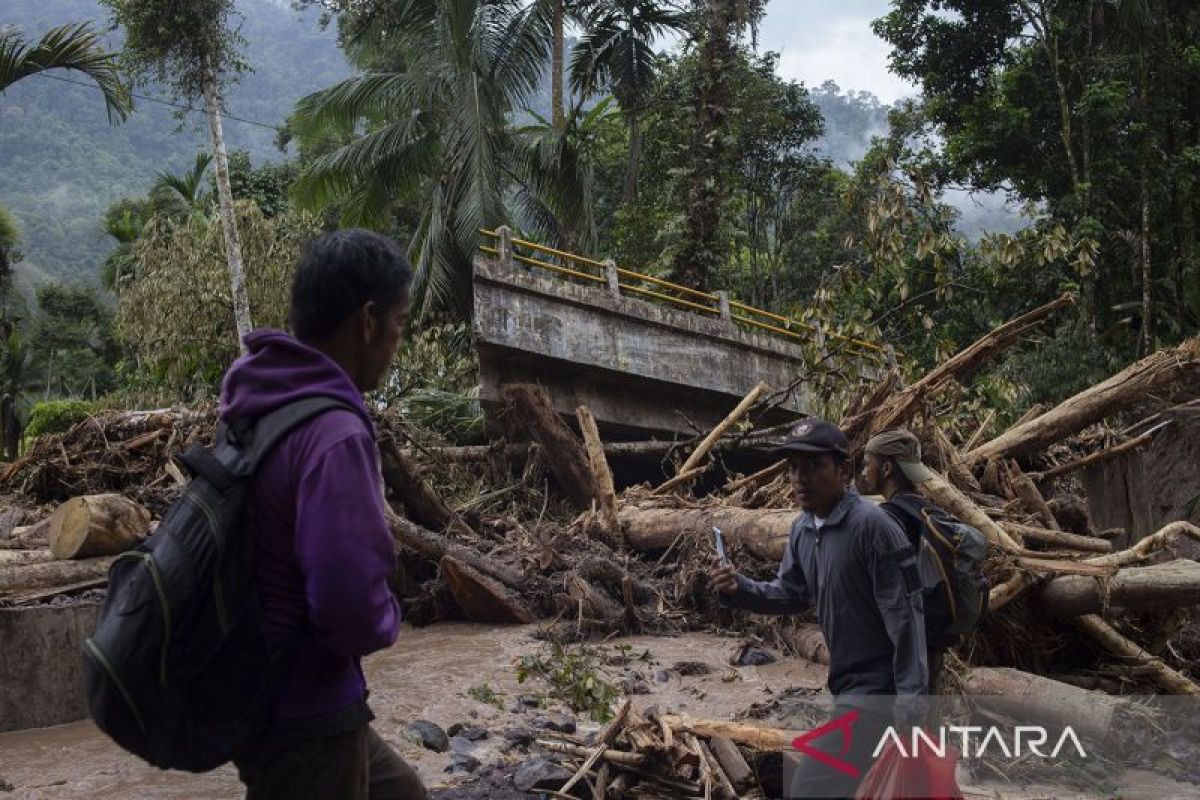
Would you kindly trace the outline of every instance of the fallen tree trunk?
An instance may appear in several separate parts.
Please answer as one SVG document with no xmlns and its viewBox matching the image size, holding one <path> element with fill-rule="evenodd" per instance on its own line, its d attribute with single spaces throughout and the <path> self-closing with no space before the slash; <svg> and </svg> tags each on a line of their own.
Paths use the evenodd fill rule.
<svg viewBox="0 0 1200 800">
<path fill-rule="evenodd" d="M 581 405 L 575 410 L 585 445 L 593 480 L 595 496 L 597 497 L 602 518 L 607 529 L 612 536 L 620 536 L 620 525 L 617 513 L 618 505 L 612 474 L 609 468 L 596 422 L 589 408 L 585 405 Z"/>
<path fill-rule="evenodd" d="M 50 517 L 48 523 L 48 539 L 50 548 L 57 559 L 75 559 L 118 554 L 134 547 L 146 536 L 151 520 L 150 513 L 142 506 L 117 494 L 98 494 L 72 498 L 61 504 Z"/>
<path fill-rule="evenodd" d="M 440 563 L 445 556 L 449 555 L 457 561 L 497 580 L 510 588 L 520 587 L 524 582 L 524 577 L 518 572 L 491 559 L 487 559 L 471 549 L 455 543 L 404 518 L 389 512 L 389 522 L 393 536 L 397 544 L 405 547 L 431 562 Z"/>
<path fill-rule="evenodd" d="M 506 459 L 513 460 L 526 457 L 531 446 L 530 442 L 516 442 L 497 447 L 485 445 L 451 446 L 416 449 L 403 447 L 400 451 L 412 459 L 422 453 L 441 462 L 463 464 L 486 462 L 498 453 Z M 670 441 L 650 440 L 648 441 L 610 442 L 603 444 L 603 451 L 608 458 L 621 457 L 663 457 L 686 446 L 689 440 Z M 718 452 L 734 448 L 770 446 L 778 441 L 778 436 L 761 433 L 747 435 L 731 435 L 724 437 L 713 446 L 712 451 Z"/>
<path fill-rule="evenodd" d="M 1090 614 L 1076 618 L 1075 623 L 1112 653 L 1128 660 L 1131 665 L 1147 668 L 1157 684 L 1171 694 L 1200 696 L 1200 686 L 1168 665 L 1160 659 L 1124 636 L 1099 616 Z"/>
<path fill-rule="evenodd" d="M 934 441 L 947 476 L 952 484 L 964 492 L 981 492 L 981 487 L 979 482 L 963 462 L 960 454 L 940 427 L 934 426 Z"/>
<path fill-rule="evenodd" d="M 905 424 L 914 414 L 923 400 L 936 394 L 953 380 L 960 380 L 1017 342 L 1034 327 L 1058 310 L 1072 304 L 1076 297 L 1068 292 L 1057 299 L 1000 326 L 953 356 L 908 387 L 895 393 L 873 417 L 863 433 L 853 444 L 855 449 L 861 447 L 867 437 L 885 429 Z"/>
<path fill-rule="evenodd" d="M 116 557 L 101 557 L 67 561 L 55 561 L 18 566 L 0 567 L 0 593 L 5 593 L 37 589 L 44 589 L 106 577 L 110 566 Z"/>
<path fill-rule="evenodd" d="M 749 392 L 721 422 L 717 424 L 688 457 L 677 471 L 677 475 L 682 475 L 695 468 L 700 464 L 721 436 L 749 411 L 762 395 L 769 390 L 767 384 L 760 382 Z"/>
<path fill-rule="evenodd" d="M 745 548 L 758 558 L 777 561 L 782 558 L 792 525 L 800 514 L 799 510 L 763 510 L 732 508 L 691 509 L 625 507 L 621 510 L 620 516 L 628 545 L 642 551 L 660 551 L 669 547 L 680 537 L 688 541 L 691 547 L 710 547 L 713 526 L 720 527 L 727 544 Z"/>
<path fill-rule="evenodd" d="M 499 624 L 524 624 L 533 622 L 537 619 L 525 606 L 519 597 L 502 584 L 452 556 L 446 555 L 439 562 L 442 576 L 445 580 L 456 603 L 470 621 Z"/>
<path fill-rule="evenodd" d="M 1035 576 L 1023 570 L 1016 570 L 1003 582 L 995 586 L 989 591 L 988 613 L 994 613 L 1017 597 L 1036 582 Z"/>
<path fill-rule="evenodd" d="M 380 441 L 381 468 L 386 485 L 400 500 L 408 517 L 417 524 L 438 531 L 456 528 L 461 532 L 468 533 L 472 530 L 444 501 L 421 474 L 419 469 L 405 453 L 397 447 L 393 439 L 387 438 Z"/>
<path fill-rule="evenodd" d="M 587 454 L 582 443 L 559 417 L 544 389 L 530 384 L 505 385 L 502 393 L 510 409 L 533 440 L 541 445 L 550 468 L 561 487 L 579 509 L 585 510 L 590 507 L 595 495 Z"/>
<path fill-rule="evenodd" d="M 980 530 L 993 545 L 1015 552 L 1022 550 L 1021 544 L 995 522 L 964 494 L 940 477 L 936 476 L 917 485 L 918 491 L 934 504 L 953 515 L 963 522 Z"/>
<path fill-rule="evenodd" d="M 1010 429 L 1003 434 L 968 453 L 965 460 L 972 465 L 983 463 L 990 458 L 1013 458 L 1040 451 L 1050 444 L 1061 440 L 1110 415 L 1126 409 L 1174 383 L 1200 373 L 1200 338 L 1193 338 L 1176 347 L 1153 353 L 1106 380 L 1064 401 L 1049 411 L 1023 424 Z"/>
<path fill-rule="evenodd" d="M 1108 579 L 1066 575 L 1050 579 L 1036 596 L 1043 609 L 1059 618 L 1101 613 L 1109 606 L 1139 610 L 1200 604 L 1200 563 L 1185 559 L 1176 560 L 1154 566 L 1125 568 Z"/>
<path fill-rule="evenodd" d="M 1035 723 L 1056 727 L 1071 726 L 1084 740 L 1103 741 L 1108 737 L 1117 713 L 1128 706 L 1128 700 L 1078 688 L 1059 681 L 1009 668 L 982 668 L 970 669 L 963 683 L 964 691 L 986 707 L 1026 724 Z"/>
<path fill-rule="evenodd" d="M 1007 465 L 1010 482 L 1021 504 L 1027 512 L 1037 517 L 1044 527 L 1053 530 L 1059 530 L 1060 526 L 1040 491 L 1034 483 L 1020 468 L 1015 461 L 1010 461 Z"/>
<path fill-rule="evenodd" d="M 11 567 L 18 567 L 48 562 L 54 560 L 54 554 L 48 549 L 41 548 L 26 550 L 6 550 L 0 551 L 0 569 Z"/>
<path fill-rule="evenodd" d="M 1086 552 L 1107 553 L 1112 552 L 1112 542 L 1103 539 L 1075 534 L 1064 531 L 1053 530 L 1007 521 L 1000 524 L 1003 528 L 1016 536 L 1048 544 Z"/>
<path fill-rule="evenodd" d="M 1155 533 L 1144 538 L 1131 547 L 1118 552 L 1086 559 L 1086 563 L 1100 566 L 1123 567 L 1143 560 L 1159 550 L 1169 546 L 1182 535 L 1200 542 L 1200 528 L 1186 521 L 1177 521 L 1168 524 Z"/>
<path fill-rule="evenodd" d="M 754 773 L 733 741 L 723 736 L 715 736 L 710 738 L 709 744 L 713 755 L 723 770 L 735 792 L 744 792 L 753 786 L 755 782 Z"/>
<path fill-rule="evenodd" d="M 1092 453 L 1088 455 L 1060 465 L 1041 473 L 1033 473 L 1030 477 L 1038 481 L 1047 480 L 1060 477 L 1095 465 L 1132 451 L 1151 441 L 1160 426 L 1151 431 L 1119 444 Z"/>
</svg>

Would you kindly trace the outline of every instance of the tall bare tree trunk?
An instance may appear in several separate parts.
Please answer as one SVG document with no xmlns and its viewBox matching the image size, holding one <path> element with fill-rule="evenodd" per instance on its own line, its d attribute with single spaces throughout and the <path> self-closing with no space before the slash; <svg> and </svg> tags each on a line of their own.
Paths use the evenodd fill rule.
<svg viewBox="0 0 1200 800">
<path fill-rule="evenodd" d="M 203 90 L 213 147 L 217 188 L 221 221 L 226 247 L 227 260 L 230 272 L 231 292 L 240 349 L 245 352 L 244 338 L 252 329 L 248 297 L 246 289 L 240 241 L 237 227 L 229 175 L 228 160 L 224 140 L 215 75 L 206 66 L 202 78 Z"/>
<path fill-rule="evenodd" d="M 728 71 L 735 57 L 734 37 L 739 17 L 736 0 L 706 0 L 706 37 L 700 49 L 697 84 L 694 90 L 693 108 L 696 120 L 692 141 L 693 164 L 689 175 L 683 243 L 675 257 L 671 272 L 672 279 L 685 285 L 703 289 L 709 277 L 721 264 L 723 255 L 719 234 L 722 200 L 721 171 L 724 148 L 723 144 L 730 91 Z"/>
<path fill-rule="evenodd" d="M 552 125 L 557 130 L 562 131 L 565 126 L 564 93 L 563 79 L 565 55 L 564 0 L 556 0 L 554 7 L 553 30 L 552 73 L 551 79 L 552 91 Z"/>
<path fill-rule="evenodd" d="M 1144 40 L 1139 57 L 1139 112 L 1143 125 L 1142 140 L 1140 146 L 1140 189 L 1141 223 L 1140 247 L 1142 304 L 1141 312 L 1142 322 L 1139 340 L 1139 356 L 1148 355 L 1153 349 L 1153 322 L 1152 277 L 1150 249 L 1150 220 L 1149 175 L 1150 135 L 1148 105 L 1148 67 Z"/>
<path fill-rule="evenodd" d="M 629 154 L 625 174 L 622 201 L 626 206 L 636 202 L 639 192 L 640 170 L 644 138 L 640 113 L 628 112 L 627 116 L 629 128 Z"/>
</svg>

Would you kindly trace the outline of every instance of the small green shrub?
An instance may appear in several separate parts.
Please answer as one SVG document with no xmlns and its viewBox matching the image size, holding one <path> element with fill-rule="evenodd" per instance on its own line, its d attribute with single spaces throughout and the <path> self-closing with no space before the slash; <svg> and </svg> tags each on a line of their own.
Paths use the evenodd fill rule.
<svg viewBox="0 0 1200 800">
<path fill-rule="evenodd" d="M 46 434 L 61 433 L 103 409 L 96 404 L 88 401 L 74 400 L 54 400 L 39 402 L 33 405 L 25 431 L 25 436 L 31 440 Z"/>
<path fill-rule="evenodd" d="M 612 716 L 612 704 L 620 697 L 620 691 L 604 677 L 599 666 L 605 655 L 601 649 L 584 646 L 569 648 L 555 642 L 544 654 L 522 656 L 516 664 L 518 682 L 523 684 L 531 677 L 538 677 L 551 685 L 551 696 L 566 703 L 576 713 L 586 713 L 595 722 L 607 722 Z"/>
</svg>

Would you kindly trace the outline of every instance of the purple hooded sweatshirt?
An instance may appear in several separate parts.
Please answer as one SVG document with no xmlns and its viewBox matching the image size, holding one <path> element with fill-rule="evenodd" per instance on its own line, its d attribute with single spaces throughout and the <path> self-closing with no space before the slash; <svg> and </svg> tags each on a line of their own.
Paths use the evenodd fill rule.
<svg viewBox="0 0 1200 800">
<path fill-rule="evenodd" d="M 393 542 L 384 513 L 384 500 L 374 430 L 360 392 L 343 369 L 329 357 L 279 330 L 255 330 L 244 339 L 249 351 L 232 365 L 222 383 L 220 414 L 223 420 L 263 415 L 291 401 L 314 396 L 330 396 L 344 401 L 355 411 L 335 409 L 323 413 L 293 429 L 265 459 L 254 478 L 252 508 L 256 521 L 256 568 L 269 636 L 278 642 L 299 635 L 276 708 L 275 719 L 288 720 L 342 710 L 365 701 L 366 685 L 360 663 L 361 656 L 391 646 L 399 632 L 400 608 L 387 583 L 396 565 Z"/>
</svg>

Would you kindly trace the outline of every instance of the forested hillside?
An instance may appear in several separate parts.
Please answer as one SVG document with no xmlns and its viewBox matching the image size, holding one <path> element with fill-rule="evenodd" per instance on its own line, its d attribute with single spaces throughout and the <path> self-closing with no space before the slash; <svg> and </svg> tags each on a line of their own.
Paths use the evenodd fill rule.
<svg viewBox="0 0 1200 800">
<path fill-rule="evenodd" d="M 82 82 L 70 72 L 55 72 L 21 81 L 0 96 L 0 204 L 11 212 L 21 230 L 23 259 L 17 270 L 25 290 L 48 278 L 97 282 L 99 266 L 114 245 L 103 229 L 104 210 L 117 198 L 144 194 L 159 171 L 182 172 L 192 164 L 198 149 L 207 149 L 207 132 L 199 112 L 176 119 L 177 108 L 137 99 L 135 112 L 126 123 L 110 126 L 95 86 L 67 83 L 58 78 Z M 246 59 L 252 70 L 228 91 L 227 113 L 259 124 L 226 119 L 225 128 L 230 149 L 248 151 L 256 164 L 284 157 L 274 145 L 277 130 L 299 97 L 341 79 L 351 72 L 331 30 L 321 30 L 314 10 L 299 12 L 272 0 L 239 0 Z M 0 26 L 15 25 L 34 37 L 57 25 L 92 20 L 105 27 L 107 14 L 94 0 L 7 0 L 0 9 Z M 138 94 L 170 100 L 168 92 L 151 88 Z M 119 34 L 108 37 L 114 49 L 120 45 Z"/>
</svg>

